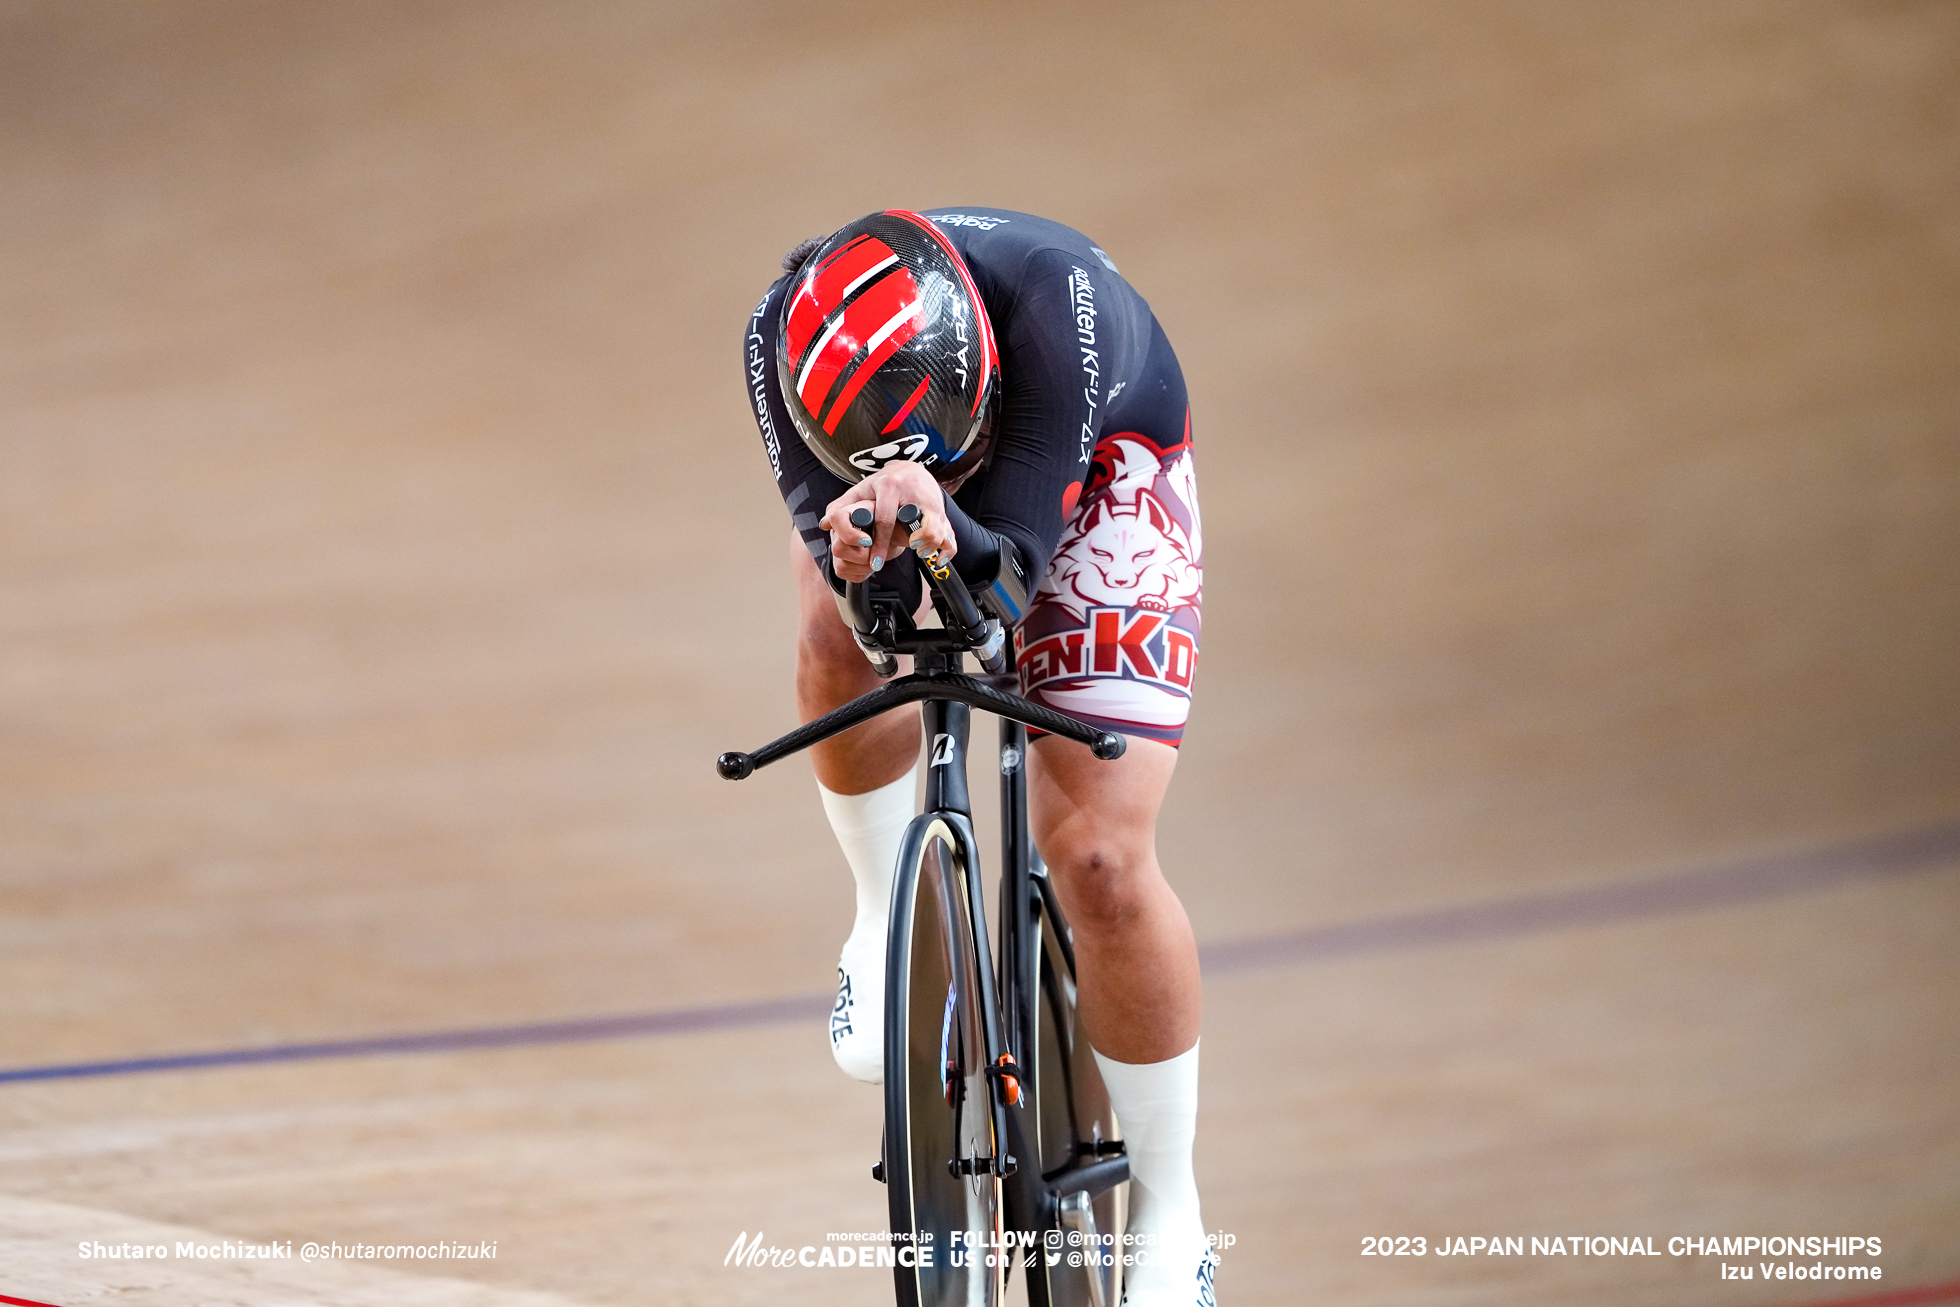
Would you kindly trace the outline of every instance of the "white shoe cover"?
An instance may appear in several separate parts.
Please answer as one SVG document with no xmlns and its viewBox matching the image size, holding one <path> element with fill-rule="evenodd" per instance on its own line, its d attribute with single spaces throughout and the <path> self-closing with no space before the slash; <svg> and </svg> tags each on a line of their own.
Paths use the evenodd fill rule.
<svg viewBox="0 0 1960 1307">
<path fill-rule="evenodd" d="M 860 947 L 856 931 L 843 950 L 838 969 L 838 991 L 829 1022 L 832 1055 L 840 1068 L 856 1079 L 874 1084 L 882 1082 L 883 1058 L 884 923 L 880 922 L 869 948 Z"/>
<path fill-rule="evenodd" d="M 861 795 L 840 795 L 818 786 L 827 817 L 850 866 L 856 885 L 856 911 L 852 931 L 841 952 L 838 967 L 838 987 L 829 1026 L 832 1055 L 842 1070 L 859 1081 L 882 1083 L 885 964 L 891 888 L 900 844 L 915 811 L 916 772 L 878 789 Z"/>
<path fill-rule="evenodd" d="M 1197 1104 L 1199 1048 L 1195 1046 L 1173 1059 L 1150 1064 L 1120 1063 L 1094 1052 L 1127 1147 L 1131 1170 L 1129 1232 L 1138 1236 L 1138 1263 L 1126 1270 L 1123 1300 L 1125 1307 L 1192 1307 L 1213 1302 L 1212 1276 L 1217 1260 L 1206 1238 L 1192 1166 Z"/>
<path fill-rule="evenodd" d="M 1138 1251 L 1150 1253 L 1149 1261 L 1126 1269 L 1121 1307 L 1215 1307 L 1214 1280 L 1218 1258 L 1200 1230 L 1194 1243 L 1189 1237 L 1173 1239 L 1160 1235 Z"/>
</svg>

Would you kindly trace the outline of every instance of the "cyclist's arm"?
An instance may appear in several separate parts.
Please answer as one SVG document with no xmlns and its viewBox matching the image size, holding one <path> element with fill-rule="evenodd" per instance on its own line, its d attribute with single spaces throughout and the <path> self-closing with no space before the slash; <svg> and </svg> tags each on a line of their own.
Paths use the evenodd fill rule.
<svg viewBox="0 0 1960 1307">
<path fill-rule="evenodd" d="M 785 508 L 790 509 L 790 521 L 820 569 L 848 580 L 860 580 L 871 558 L 857 547 L 858 533 L 845 525 L 850 505 L 861 499 L 874 477 L 853 486 L 823 465 L 804 443 L 782 401 L 782 383 L 776 372 L 776 341 L 782 309 L 782 293 L 791 278 L 779 278 L 750 316 L 742 345 L 750 410 Z M 944 505 L 937 485 L 920 467 L 906 465 L 925 480 L 915 497 L 888 496 L 891 504 L 882 504 L 882 527 L 888 531 L 901 502 L 916 502 L 926 509 Z M 909 608 L 919 601 L 919 579 L 911 568 L 899 568 L 892 581 Z M 833 532 L 823 525 L 827 512 L 842 501 Z M 895 555 L 907 546 L 903 541 L 892 541 L 884 553 Z M 937 525 L 935 540 L 947 535 L 946 525 Z"/>
<path fill-rule="evenodd" d="M 776 353 L 781 295 L 788 280 L 786 276 L 772 285 L 746 324 L 744 347 L 745 379 L 751 409 L 765 453 L 794 526 L 814 559 L 822 566 L 829 560 L 829 536 L 819 523 L 827 506 L 850 487 L 822 465 L 797 434 L 782 399 L 776 365 Z"/>
<path fill-rule="evenodd" d="M 997 566 L 999 537 L 1013 542 L 1032 584 L 1041 577 L 1080 492 L 1094 446 L 1101 433 L 1111 378 L 1104 373 L 1106 355 L 1092 317 L 1086 344 L 1077 321 L 1081 303 L 1095 304 L 1116 276 L 1099 266 L 1087 267 L 1065 251 L 1044 248 L 1031 255 L 1015 281 L 1012 303 L 991 307 L 1001 354 L 1003 395 L 993 451 L 986 472 L 955 494 L 948 515 L 960 549 L 954 566 L 971 582 L 984 581 Z"/>
</svg>

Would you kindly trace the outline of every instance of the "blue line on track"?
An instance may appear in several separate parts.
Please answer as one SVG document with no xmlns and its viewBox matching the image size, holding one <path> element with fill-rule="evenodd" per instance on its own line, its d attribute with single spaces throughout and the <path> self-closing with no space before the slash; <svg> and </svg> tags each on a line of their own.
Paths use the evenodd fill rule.
<svg viewBox="0 0 1960 1307">
<path fill-rule="evenodd" d="M 293 1044 L 0 1070 L 0 1083 L 81 1078 L 337 1058 L 476 1050 L 582 1042 L 729 1029 L 816 1019 L 829 1012 L 833 1001 L 827 995 L 802 996 L 606 1017 Z"/>
<path fill-rule="evenodd" d="M 1448 945 L 1623 922 L 1734 905 L 1924 870 L 1960 856 L 1960 820 L 1810 850 L 1653 878 L 1522 895 L 1475 904 L 1403 914 L 1207 946 L 1201 949 L 1203 968 L 1210 975 L 1399 950 Z"/>
<path fill-rule="evenodd" d="M 1218 975 L 1349 957 L 1514 937 L 1572 928 L 1612 924 L 1752 902 L 1924 870 L 1960 856 L 1960 820 L 1790 854 L 1629 882 L 1517 896 L 1465 906 L 1409 913 L 1314 929 L 1217 943 L 1200 949 L 1205 974 Z M 831 1008 L 828 995 L 801 996 L 615 1016 L 29 1067 L 0 1070 L 0 1083 L 72 1079 L 339 1058 L 449 1052 L 647 1037 L 772 1025 L 819 1018 Z"/>
</svg>

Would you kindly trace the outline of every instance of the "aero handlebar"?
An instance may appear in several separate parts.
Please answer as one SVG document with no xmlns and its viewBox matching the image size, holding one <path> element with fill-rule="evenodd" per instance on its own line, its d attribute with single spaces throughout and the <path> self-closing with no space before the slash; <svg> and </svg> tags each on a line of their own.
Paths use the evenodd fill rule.
<svg viewBox="0 0 1960 1307">
<path fill-rule="evenodd" d="M 1025 594 L 1018 563 L 1004 541 L 1002 570 L 985 591 L 991 612 L 983 611 L 966 584 L 934 550 L 918 554 L 947 630 L 914 628 L 909 615 L 882 597 L 874 604 L 869 584 L 843 582 L 838 606 L 857 643 L 881 679 L 896 674 L 898 653 L 912 653 L 921 663 L 913 674 L 890 681 L 750 753 L 731 750 L 717 758 L 717 772 L 726 779 L 741 780 L 760 768 L 851 729 L 898 706 L 928 700 L 949 700 L 980 708 L 1036 730 L 1082 743 L 1099 759 L 1110 761 L 1125 755 L 1126 738 L 957 671 L 961 654 L 973 652 L 995 678 L 1011 670 L 1005 622 L 999 613 L 1025 611 Z M 923 516 L 915 505 L 901 505 L 895 521 L 909 539 Z M 862 506 L 852 511 L 849 521 L 862 532 L 873 526 L 873 510 Z M 835 586 L 838 579 L 826 566 L 827 580 Z"/>
<path fill-rule="evenodd" d="M 920 564 L 940 601 L 941 614 L 953 635 L 969 646 L 988 673 L 998 675 L 1008 670 L 1005 627 L 999 619 L 983 615 L 966 585 L 936 551 L 916 552 Z M 923 516 L 917 505 L 905 504 L 897 510 L 896 524 L 909 540 Z M 847 603 L 853 613 L 869 613 L 870 604 L 857 583 L 846 583 Z M 849 515 L 852 526 L 868 531 L 875 521 L 872 509 L 860 506 Z"/>
</svg>

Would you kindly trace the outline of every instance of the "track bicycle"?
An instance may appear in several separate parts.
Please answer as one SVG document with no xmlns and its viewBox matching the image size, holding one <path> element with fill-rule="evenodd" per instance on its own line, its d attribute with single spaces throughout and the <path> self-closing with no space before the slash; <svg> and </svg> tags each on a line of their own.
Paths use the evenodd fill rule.
<svg viewBox="0 0 1960 1307">
<path fill-rule="evenodd" d="M 734 780 L 900 706 L 919 702 L 928 761 L 922 810 L 905 832 L 893 885 L 887 952 L 884 1070 L 885 1125 L 874 1178 L 887 1184 L 900 1307 L 988 1307 L 1002 1300 L 1012 1268 L 1022 1269 L 1030 1307 L 1118 1307 L 1129 1168 L 1120 1133 L 1076 1007 L 1076 972 L 1069 929 L 1028 827 L 1026 769 L 1028 728 L 1075 740 L 1106 761 L 1122 756 L 1125 739 L 1015 694 L 1008 627 L 1026 608 L 1026 585 L 1005 545 L 1001 575 L 976 595 L 936 554 L 917 559 L 943 627 L 919 627 L 895 595 L 830 578 L 847 625 L 881 677 L 895 676 L 899 654 L 911 655 L 915 669 L 749 753 L 725 752 L 716 762 L 720 775 Z M 999 717 L 1001 849 L 999 956 L 990 952 L 965 765 L 972 708 Z M 921 514 L 910 504 L 899 509 L 898 526 L 909 535 Z M 872 524 L 868 507 L 850 519 L 862 530 Z M 962 670 L 971 652 L 986 675 Z"/>
</svg>

